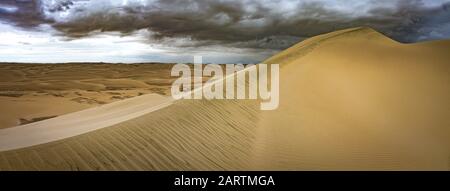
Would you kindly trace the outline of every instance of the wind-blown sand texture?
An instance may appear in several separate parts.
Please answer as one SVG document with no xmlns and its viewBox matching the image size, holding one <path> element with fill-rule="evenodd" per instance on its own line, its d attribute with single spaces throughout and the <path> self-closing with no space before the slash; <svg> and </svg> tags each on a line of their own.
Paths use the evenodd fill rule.
<svg viewBox="0 0 450 191">
<path fill-rule="evenodd" d="M 267 60 L 267 64 L 280 63 L 280 107 L 273 111 L 260 111 L 258 100 L 180 100 L 156 111 L 151 111 L 114 125 L 76 136 L 35 146 L 0 152 L 0 170 L 7 170 L 449 170 L 450 132 L 450 66 L 449 41 L 441 41 L 412 44 L 400 44 L 368 28 L 355 28 L 322 35 L 304 41 Z M 50 125 L 61 116 L 39 122 L 40 126 Z M 155 100 L 149 97 L 141 102 Z"/>
<path fill-rule="evenodd" d="M 5 150 L 9 150 L 31 146 L 50 142 L 78 135 L 106 127 L 117 124 L 124 121 L 132 119 L 167 106 L 172 103 L 172 99 L 155 94 L 149 94 L 130 99 L 124 100 L 85 110 L 57 117 L 44 121 L 37 122 L 12 128 L 4 129 L 0 131 L 0 151 Z"/>
</svg>

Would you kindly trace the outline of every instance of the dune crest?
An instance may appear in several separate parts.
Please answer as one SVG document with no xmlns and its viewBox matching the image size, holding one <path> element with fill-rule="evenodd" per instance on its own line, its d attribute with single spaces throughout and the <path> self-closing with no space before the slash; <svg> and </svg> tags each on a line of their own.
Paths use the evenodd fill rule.
<svg viewBox="0 0 450 191">
<path fill-rule="evenodd" d="M 69 138 L 40 145 L 0 153 L 0 170 L 7 170 L 154 170 L 364 170 L 449 170 L 450 122 L 449 116 L 450 78 L 450 55 L 444 51 L 450 49 L 450 41 L 413 44 L 398 43 L 369 28 L 354 28 L 321 35 L 304 41 L 268 59 L 266 64 L 280 64 L 280 108 L 274 111 L 260 111 L 258 100 L 179 100 L 161 109 L 95 131 Z M 40 122 L 44 124 L 52 119 Z"/>
<path fill-rule="evenodd" d="M 0 129 L 0 151 L 11 150 L 19 148 L 27 147 L 59 140 L 90 132 L 99 129 L 117 124 L 124 121 L 130 120 L 165 107 L 171 104 L 173 100 L 169 98 L 155 94 L 150 94 L 116 102 L 94 108 L 84 110 L 42 121 L 5 129 Z"/>
<path fill-rule="evenodd" d="M 368 28 L 359 28 L 351 30 L 337 31 L 330 39 L 328 34 L 318 38 L 321 42 L 313 41 L 316 45 L 313 50 L 299 58 L 282 61 L 283 73 L 281 74 L 280 107 L 276 112 L 262 114 L 260 126 L 264 126 L 263 136 L 259 136 L 260 154 L 256 157 L 261 167 L 269 169 L 307 169 L 311 170 L 322 169 L 366 169 L 381 170 L 404 169 L 436 169 L 447 170 L 449 164 L 450 128 L 449 111 L 442 105 L 450 105 L 450 101 L 444 97 L 450 97 L 449 55 L 440 50 L 444 47 L 450 47 L 450 41 L 440 42 L 441 47 L 435 48 L 418 44 L 400 44 Z M 284 54 L 295 54 L 298 49 L 289 49 Z"/>
</svg>

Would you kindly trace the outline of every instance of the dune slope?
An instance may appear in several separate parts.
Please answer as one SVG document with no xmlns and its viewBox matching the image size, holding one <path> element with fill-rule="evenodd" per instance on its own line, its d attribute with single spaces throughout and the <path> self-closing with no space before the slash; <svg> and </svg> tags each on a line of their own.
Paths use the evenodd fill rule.
<svg viewBox="0 0 450 191">
<path fill-rule="evenodd" d="M 0 151 L 10 150 L 37 145 L 75 136 L 113 125 L 125 121 L 129 120 L 168 106 L 172 103 L 172 99 L 156 94 L 150 94 L 116 102 L 109 104 L 69 114 L 39 122 L 24 125 L 12 128 L 0 129 Z"/>
<path fill-rule="evenodd" d="M 450 123 L 449 114 L 450 78 L 450 56 L 444 51 L 450 47 L 450 42 L 431 42 L 422 44 L 400 44 L 371 29 L 359 28 L 341 32 L 316 44 L 308 54 L 297 58 L 298 51 L 312 45 L 304 44 L 283 53 L 287 56 L 296 58 L 279 63 L 283 65 L 280 83 L 280 108 L 276 111 L 262 114 L 260 127 L 264 130 L 258 143 L 262 147 L 257 158 L 261 167 L 271 169 L 366 169 L 385 170 L 400 169 L 404 170 L 417 169 L 449 169 Z M 274 61 L 270 58 L 269 63 Z"/>
<path fill-rule="evenodd" d="M 450 122 L 449 100 L 450 94 L 450 56 L 446 52 L 450 47 L 450 41 L 431 42 L 415 44 L 400 44 L 368 28 L 355 28 L 322 35 L 306 40 L 267 60 L 266 64 L 280 64 L 280 107 L 273 111 L 260 111 L 258 100 L 181 100 L 161 109 L 102 129 L 53 142 L 4 152 L 0 152 L 0 170 L 6 170 L 245 170 L 249 169 L 268 170 L 443 170 L 449 170 Z"/>
</svg>

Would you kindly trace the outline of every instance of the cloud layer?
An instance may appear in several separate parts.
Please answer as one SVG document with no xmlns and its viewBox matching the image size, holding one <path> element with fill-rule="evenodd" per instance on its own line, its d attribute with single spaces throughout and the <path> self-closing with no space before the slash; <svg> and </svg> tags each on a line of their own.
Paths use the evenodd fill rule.
<svg viewBox="0 0 450 191">
<path fill-rule="evenodd" d="M 412 42 L 446 38 L 450 38 L 450 3 L 445 0 L 426 1 L 418 0 L 354 0 L 346 1 L 304 0 L 300 1 L 282 0 L 271 1 L 265 0 L 127 0 L 110 1 L 102 0 L 43 0 L 39 1 L 31 0 L 2 0 L 0 4 L 0 19 L 16 26 L 32 29 L 41 24 L 51 25 L 57 31 L 57 35 L 72 38 L 81 38 L 104 32 L 118 32 L 126 36 L 140 30 L 148 30 L 148 41 L 154 43 L 180 38 L 191 40 L 187 43 L 183 41 L 174 41 L 173 46 L 188 46 L 195 47 L 221 44 L 229 47 L 275 49 L 283 49 L 303 39 L 319 34 L 345 28 L 360 26 L 369 26 L 401 42 Z"/>
</svg>

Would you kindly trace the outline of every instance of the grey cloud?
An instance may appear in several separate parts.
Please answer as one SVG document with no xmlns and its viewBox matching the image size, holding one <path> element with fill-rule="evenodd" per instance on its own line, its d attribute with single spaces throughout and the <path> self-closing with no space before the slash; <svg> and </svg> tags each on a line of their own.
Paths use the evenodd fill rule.
<svg viewBox="0 0 450 191">
<path fill-rule="evenodd" d="M 148 40 L 155 41 L 166 38 L 189 38 L 196 41 L 186 46 L 204 46 L 214 44 L 237 47 L 273 49 L 283 49 L 303 39 L 319 34 L 345 28 L 360 26 L 369 26 L 401 42 L 411 42 L 441 38 L 448 38 L 450 34 L 450 16 L 449 3 L 434 7 L 425 6 L 422 0 L 397 0 L 394 7 L 384 7 L 380 1 L 372 1 L 367 5 L 372 7 L 368 13 L 364 15 L 355 16 L 333 9 L 324 1 L 309 2 L 298 1 L 294 12 L 288 16 L 276 7 L 265 6 L 265 2 L 258 1 L 220 0 L 166 0 L 148 1 L 147 5 L 132 3 L 125 6 L 117 6 L 97 8 L 86 7 L 74 7 L 74 1 L 61 1 L 48 11 L 54 12 L 71 10 L 72 17 L 65 20 L 54 22 L 52 26 L 66 36 L 73 38 L 79 38 L 90 35 L 94 31 L 117 31 L 125 35 L 141 29 L 148 29 L 151 33 Z M 13 22 L 20 26 L 31 27 L 40 23 L 49 23 L 53 21 L 42 16 L 42 10 L 37 8 L 38 4 L 31 3 L 27 9 L 36 16 L 12 17 L 0 12 L 0 18 Z M 6 0 L 12 4 L 12 0 Z"/>
<path fill-rule="evenodd" d="M 0 21 L 2 20 L 5 22 L 12 23 L 17 26 L 25 28 L 29 28 L 38 26 L 44 23 L 51 23 L 52 21 L 46 18 L 41 9 L 42 9 L 41 2 L 33 0 L 2 0 L 0 3 L 0 8 L 5 6 L 10 7 L 15 9 L 14 11 L 10 11 L 0 10 Z"/>
</svg>

